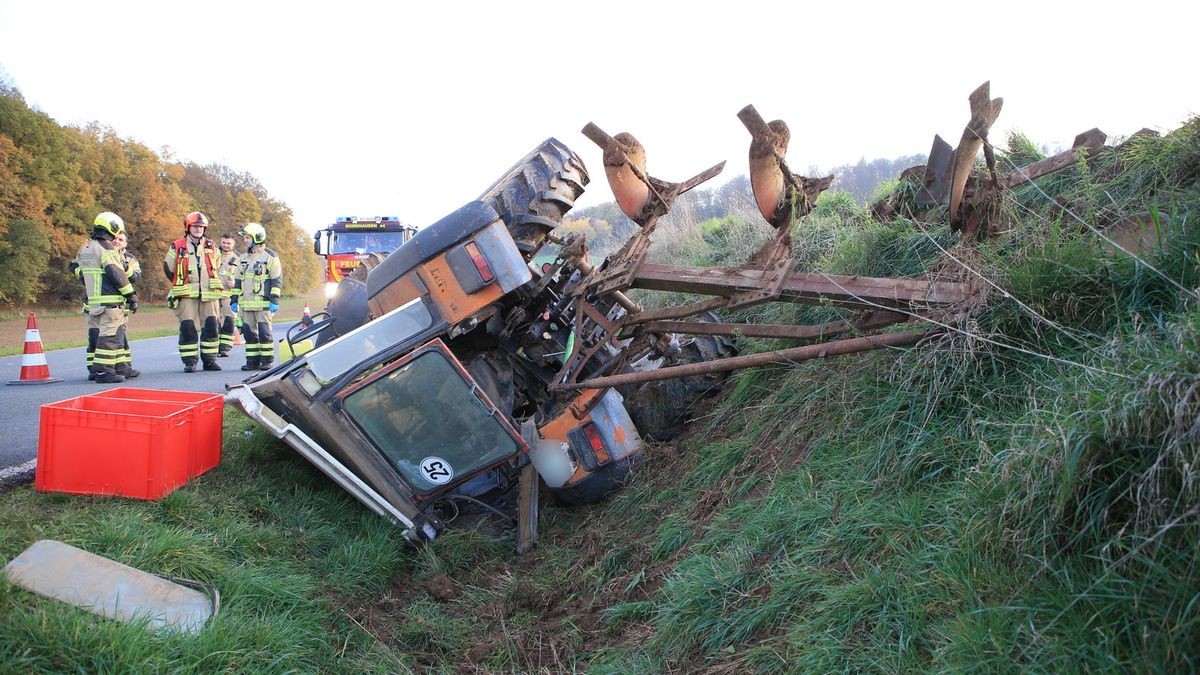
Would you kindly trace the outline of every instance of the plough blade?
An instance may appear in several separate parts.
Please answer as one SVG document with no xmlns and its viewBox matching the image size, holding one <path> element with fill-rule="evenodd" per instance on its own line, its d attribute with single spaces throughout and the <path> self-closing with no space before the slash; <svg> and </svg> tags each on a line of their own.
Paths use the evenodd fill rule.
<svg viewBox="0 0 1200 675">
<path fill-rule="evenodd" d="M 834 176 L 815 179 L 792 175 L 784 159 L 790 139 L 790 130 L 784 121 L 777 120 L 767 123 L 752 105 L 746 105 L 737 115 L 751 135 L 752 140 L 749 152 L 750 179 L 756 202 L 764 219 L 775 228 L 789 227 L 795 220 L 810 212 L 819 194 L 832 184 Z"/>
<path fill-rule="evenodd" d="M 627 133 L 619 133 L 616 137 L 610 136 L 593 123 L 589 123 L 583 128 L 582 133 L 602 149 L 605 173 L 614 196 L 623 213 L 638 224 L 644 226 L 643 214 L 651 195 L 651 186 L 646 177 L 645 149 L 635 137 Z"/>
<path fill-rule="evenodd" d="M 976 156 L 981 147 L 985 147 L 988 132 L 1000 113 L 1003 103 L 1002 98 L 990 99 L 990 81 L 982 84 L 969 96 L 971 118 L 964 130 L 954 156 L 949 208 L 951 231 L 957 231 L 963 228 L 963 215 L 960 210 L 967 181 L 973 168 Z"/>
<path fill-rule="evenodd" d="M 602 149 L 606 175 L 615 198 L 623 213 L 640 226 L 648 229 L 656 218 L 667 213 L 677 197 L 717 175 L 724 169 L 724 161 L 680 183 L 670 183 L 650 176 L 646 171 L 646 154 L 643 145 L 631 134 L 625 131 L 611 137 L 596 125 L 590 122 L 582 129 L 582 133 Z"/>
<path fill-rule="evenodd" d="M 935 135 L 925 170 L 923 186 L 918 192 L 915 199 L 916 204 L 922 206 L 934 206 L 945 203 L 952 170 L 952 162 L 954 154 L 953 148 L 938 135 Z"/>
</svg>

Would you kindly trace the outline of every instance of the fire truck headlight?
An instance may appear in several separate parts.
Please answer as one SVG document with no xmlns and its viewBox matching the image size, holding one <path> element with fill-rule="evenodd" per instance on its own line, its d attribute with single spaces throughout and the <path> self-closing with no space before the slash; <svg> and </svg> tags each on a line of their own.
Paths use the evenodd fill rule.
<svg viewBox="0 0 1200 675">
<path fill-rule="evenodd" d="M 338 282 L 327 282 L 325 285 L 325 296 L 327 300 L 332 299 L 336 292 L 338 286 Z"/>
</svg>

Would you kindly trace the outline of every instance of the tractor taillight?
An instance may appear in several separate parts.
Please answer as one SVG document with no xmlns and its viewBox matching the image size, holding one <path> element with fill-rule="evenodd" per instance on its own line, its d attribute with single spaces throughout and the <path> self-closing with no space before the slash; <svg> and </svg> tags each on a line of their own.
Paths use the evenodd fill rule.
<svg viewBox="0 0 1200 675">
<path fill-rule="evenodd" d="M 464 248 L 475 268 L 479 273 L 484 283 L 491 283 L 495 277 L 485 257 L 474 242 L 468 242 Z"/>
<path fill-rule="evenodd" d="M 596 426 L 590 423 L 583 427 L 582 431 L 591 449 L 598 455 L 607 455 L 603 441 Z"/>
<path fill-rule="evenodd" d="M 590 421 L 568 432 L 568 438 L 576 461 L 588 471 L 594 471 L 612 462 L 612 457 L 596 423 Z"/>
</svg>

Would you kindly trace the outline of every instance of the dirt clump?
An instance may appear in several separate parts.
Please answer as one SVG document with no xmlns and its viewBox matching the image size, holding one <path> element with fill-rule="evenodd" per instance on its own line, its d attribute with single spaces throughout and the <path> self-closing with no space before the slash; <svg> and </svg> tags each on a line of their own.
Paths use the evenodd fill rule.
<svg viewBox="0 0 1200 675">
<path fill-rule="evenodd" d="M 446 602 L 454 599 L 460 596 L 461 592 L 456 583 L 444 574 L 439 574 L 423 582 L 424 590 L 435 600 L 439 602 Z"/>
</svg>

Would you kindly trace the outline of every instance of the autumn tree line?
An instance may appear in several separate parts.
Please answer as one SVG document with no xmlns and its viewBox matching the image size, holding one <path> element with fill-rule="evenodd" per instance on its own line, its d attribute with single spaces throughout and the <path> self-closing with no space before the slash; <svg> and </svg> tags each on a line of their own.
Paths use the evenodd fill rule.
<svg viewBox="0 0 1200 675">
<path fill-rule="evenodd" d="M 136 286 L 143 303 L 164 300 L 170 285 L 159 264 L 173 241 L 183 236 L 183 216 L 199 209 L 210 218 L 209 236 L 236 233 L 242 223 L 261 222 L 268 232 L 268 246 L 279 254 L 285 273 L 285 289 L 288 294 L 303 294 L 320 282 L 320 259 L 313 254 L 311 237 L 293 223 L 290 207 L 271 196 L 254 176 L 216 164 L 205 166 L 160 155 L 138 142 L 119 137 L 112 129 L 95 123 L 82 128 L 60 125 L 44 113 L 30 108 L 14 85 L 0 81 L 0 306 L 33 303 L 61 305 L 79 300 L 82 285 L 66 268 L 91 233 L 93 220 L 100 211 L 113 211 L 122 217 L 127 227 L 129 250 L 138 258 L 146 272 Z M 239 236 L 238 250 L 244 250 Z"/>
</svg>

